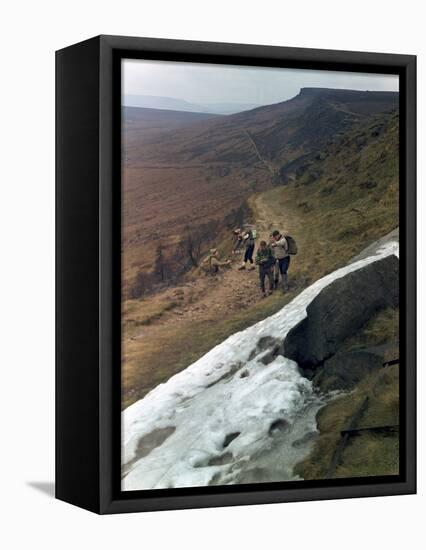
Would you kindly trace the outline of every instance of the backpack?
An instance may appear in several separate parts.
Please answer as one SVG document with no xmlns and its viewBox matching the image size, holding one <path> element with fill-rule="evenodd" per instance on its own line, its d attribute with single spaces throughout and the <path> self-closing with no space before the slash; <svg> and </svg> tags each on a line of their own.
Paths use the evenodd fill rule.
<svg viewBox="0 0 426 550">
<path fill-rule="evenodd" d="M 297 245 L 295 239 L 289 235 L 285 235 L 285 237 L 287 241 L 288 249 L 287 251 L 289 255 L 296 255 L 298 251 Z"/>
<path fill-rule="evenodd" d="M 245 237 L 246 246 L 254 246 L 254 239 L 256 238 L 254 234 L 254 231 L 256 231 L 251 229 L 246 232 Z"/>
<path fill-rule="evenodd" d="M 257 237 L 257 231 L 256 229 L 252 229 L 252 235 L 253 239 L 256 239 Z"/>
</svg>

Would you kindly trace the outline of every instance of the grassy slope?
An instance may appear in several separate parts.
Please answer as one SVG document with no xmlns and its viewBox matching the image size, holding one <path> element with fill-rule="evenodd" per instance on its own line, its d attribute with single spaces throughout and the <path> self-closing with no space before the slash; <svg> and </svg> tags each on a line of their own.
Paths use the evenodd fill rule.
<svg viewBox="0 0 426 550">
<path fill-rule="evenodd" d="M 265 200 L 274 211 L 293 212 L 286 228 L 297 239 L 301 253 L 297 260 L 300 271 L 307 275 L 309 284 L 325 272 L 330 272 L 342 265 L 364 247 L 398 226 L 398 118 L 394 115 L 380 115 L 372 122 L 360 126 L 322 152 L 324 160 L 318 159 L 306 168 L 294 184 L 277 188 L 265 194 Z M 376 137 L 372 135 L 378 124 L 384 125 L 383 133 Z"/>
</svg>

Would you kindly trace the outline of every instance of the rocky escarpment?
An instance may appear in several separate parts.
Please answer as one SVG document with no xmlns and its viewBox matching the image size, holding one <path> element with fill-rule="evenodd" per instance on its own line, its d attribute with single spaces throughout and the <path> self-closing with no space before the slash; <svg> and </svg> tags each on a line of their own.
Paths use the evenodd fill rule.
<svg viewBox="0 0 426 550">
<path fill-rule="evenodd" d="M 355 333 L 377 312 L 387 307 L 396 308 L 399 303 L 399 261 L 396 256 L 390 255 L 337 279 L 321 291 L 307 307 L 307 316 L 287 333 L 284 343 L 284 356 L 296 361 L 302 369 L 314 369 L 336 354 L 343 341 Z"/>
</svg>

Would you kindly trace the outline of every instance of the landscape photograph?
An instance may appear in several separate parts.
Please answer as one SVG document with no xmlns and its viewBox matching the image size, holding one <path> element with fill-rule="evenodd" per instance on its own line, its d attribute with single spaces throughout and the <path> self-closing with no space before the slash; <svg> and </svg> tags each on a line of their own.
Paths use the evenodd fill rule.
<svg viewBox="0 0 426 550">
<path fill-rule="evenodd" d="M 122 60 L 121 131 L 121 487 L 123 491 L 395 476 L 399 475 L 399 81 L 397 75 L 129 59 Z"/>
</svg>

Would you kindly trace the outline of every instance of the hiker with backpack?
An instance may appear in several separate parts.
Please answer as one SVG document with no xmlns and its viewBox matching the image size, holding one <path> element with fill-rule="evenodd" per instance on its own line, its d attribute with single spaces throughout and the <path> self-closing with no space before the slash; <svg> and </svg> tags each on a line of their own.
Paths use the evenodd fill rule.
<svg viewBox="0 0 426 550">
<path fill-rule="evenodd" d="M 262 240 L 259 245 L 255 261 L 259 268 L 259 272 L 260 286 L 262 292 L 262 296 L 265 297 L 273 293 L 274 286 L 273 267 L 275 263 L 275 259 L 272 252 L 271 248 L 267 245 L 266 241 Z M 268 277 L 269 285 L 269 290 L 266 294 L 265 286 L 265 277 Z"/>
<path fill-rule="evenodd" d="M 275 285 L 277 288 L 279 281 L 279 275 L 281 275 L 281 285 L 283 292 L 287 292 L 289 288 L 288 285 L 288 270 L 290 263 L 290 254 L 297 254 L 297 247 L 293 238 L 288 235 L 284 236 L 276 229 L 272 234 L 272 242 L 271 244 L 273 255 L 276 261 L 275 278 Z"/>
<path fill-rule="evenodd" d="M 243 246 L 243 233 L 241 229 L 238 228 L 233 230 L 234 240 L 234 244 L 232 252 L 234 254 L 238 253 L 239 249 Z"/>
<path fill-rule="evenodd" d="M 243 237 L 245 245 L 245 251 L 243 263 L 239 269 L 242 270 L 246 268 L 247 261 L 249 262 L 254 269 L 253 262 L 253 256 L 255 245 L 255 236 L 253 230 L 249 229 L 244 235 Z"/>
</svg>

